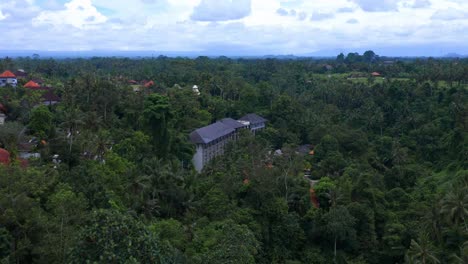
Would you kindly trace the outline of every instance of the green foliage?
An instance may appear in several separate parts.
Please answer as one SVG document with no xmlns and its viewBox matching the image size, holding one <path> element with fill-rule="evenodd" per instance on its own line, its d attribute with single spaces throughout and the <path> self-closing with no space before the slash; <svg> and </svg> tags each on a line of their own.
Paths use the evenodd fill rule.
<svg viewBox="0 0 468 264">
<path fill-rule="evenodd" d="M 0 145 L 11 153 L 12 165 L 0 165 L 0 258 L 2 262 L 31 263 L 98 262 L 158 263 L 332 263 L 390 263 L 461 263 L 466 262 L 468 158 L 467 116 L 468 94 L 468 60 L 386 58 L 367 50 L 363 55 L 357 53 L 341 54 L 335 59 L 297 59 L 293 60 L 210 58 L 101 58 L 60 60 L 32 58 L 2 59 L 0 66 L 23 68 L 33 77 L 43 79 L 62 100 L 58 105 L 40 106 L 42 92 L 28 92 L 23 87 L 0 89 L 0 102 L 7 110 L 8 120 L 0 129 Z M 190 164 L 195 149 L 188 139 L 189 132 L 225 117 L 238 118 L 252 111 L 268 119 L 267 128 L 254 136 L 247 129 L 198 175 Z M 19 168 L 18 153 L 32 137 L 46 138 L 46 143 L 34 147 L 42 156 L 40 160 L 22 162 L 23 168 Z M 154 80 L 154 86 L 134 92 L 129 80 Z M 314 152 L 299 154 L 298 146 L 306 145 Z M 201 95 L 195 94 L 190 87 L 198 85 Z M 379 72 L 384 78 L 370 77 L 373 71 Z"/>
<path fill-rule="evenodd" d="M 170 109 L 169 101 L 167 97 L 157 94 L 153 94 L 146 98 L 145 103 L 145 107 L 143 111 L 143 116 L 149 132 L 152 136 L 154 149 L 161 156 L 165 156 L 168 152 L 170 147 L 169 142 L 170 144 L 169 123 L 172 117 L 172 113 Z"/>
<path fill-rule="evenodd" d="M 72 250 L 68 258 L 71 263 L 94 262 L 124 262 L 171 263 L 171 248 L 164 247 L 158 238 L 145 226 L 140 222 L 130 216 L 114 210 L 98 210 L 93 213 L 87 225 L 83 227 L 78 239 L 77 243 Z"/>
<path fill-rule="evenodd" d="M 114 151 L 122 157 L 130 161 L 138 162 L 142 161 L 145 156 L 149 153 L 151 148 L 150 142 L 150 138 L 141 131 L 135 131 L 130 137 L 126 138 L 119 143 L 114 146 Z"/>
<path fill-rule="evenodd" d="M 255 263 L 255 257 L 258 253 L 260 245 L 251 231 L 244 225 L 239 225 L 229 220 L 219 222 L 213 222 L 206 226 L 195 231 L 195 238 L 189 252 L 191 252 L 191 259 L 193 263 Z"/>
<path fill-rule="evenodd" d="M 1 143 L 3 147 L 12 152 L 16 150 L 17 146 L 17 143 L 21 138 L 24 131 L 24 125 L 23 127 L 20 123 L 14 122 L 7 122 L 1 127 L 0 132 L 0 143 Z"/>
<path fill-rule="evenodd" d="M 29 127 L 35 135 L 39 136 L 41 138 L 45 138 L 51 131 L 53 129 L 52 122 L 53 115 L 52 114 L 46 106 L 40 106 L 35 108 L 31 111 L 31 115 L 29 123 Z"/>
</svg>

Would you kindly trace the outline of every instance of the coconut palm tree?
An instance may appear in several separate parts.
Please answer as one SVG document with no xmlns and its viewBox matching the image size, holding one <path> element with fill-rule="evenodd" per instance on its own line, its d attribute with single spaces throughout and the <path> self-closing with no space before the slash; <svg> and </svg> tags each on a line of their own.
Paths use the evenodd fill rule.
<svg viewBox="0 0 468 264">
<path fill-rule="evenodd" d="M 420 263 L 424 264 L 429 263 L 440 263 L 437 257 L 433 246 L 430 241 L 429 235 L 426 233 L 421 233 L 418 241 L 411 240 L 411 244 L 409 249 L 407 253 L 408 258 L 410 263 Z"/>
<path fill-rule="evenodd" d="M 463 264 L 468 263 L 468 241 L 465 241 L 460 248 L 460 255 L 454 254 L 452 254 L 450 258 L 452 262 L 452 263 L 459 264 Z"/>
<path fill-rule="evenodd" d="M 83 120 L 83 114 L 78 108 L 74 107 L 66 109 L 63 113 L 63 121 L 60 126 L 64 129 L 69 142 L 69 153 L 71 153 L 72 148 L 74 141 L 76 135 L 79 134 L 79 127 L 84 123 Z"/>
<path fill-rule="evenodd" d="M 436 203 L 428 210 L 424 210 L 427 211 L 423 217 L 422 218 L 424 225 L 427 230 L 430 230 L 431 236 L 437 240 L 437 241 L 441 242 L 442 236 L 441 232 L 442 230 L 442 224 L 443 220 L 441 216 L 441 205 L 440 203 Z"/>
<path fill-rule="evenodd" d="M 468 215 L 468 187 L 463 187 L 461 188 L 454 188 L 455 190 L 447 194 L 442 201 L 441 213 L 446 216 L 448 220 L 456 225 L 463 223 L 464 227 L 465 227 L 465 231 L 468 231 L 468 227 L 466 222 L 466 218 Z"/>
</svg>

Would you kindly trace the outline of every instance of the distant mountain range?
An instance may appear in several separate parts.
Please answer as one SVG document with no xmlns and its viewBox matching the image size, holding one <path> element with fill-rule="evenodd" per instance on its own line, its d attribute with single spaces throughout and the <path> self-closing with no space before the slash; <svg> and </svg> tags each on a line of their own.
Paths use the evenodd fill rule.
<svg viewBox="0 0 468 264">
<path fill-rule="evenodd" d="M 463 55 L 455 53 L 449 53 L 445 55 L 442 57 L 451 58 L 468 58 L 468 55 Z"/>
<path fill-rule="evenodd" d="M 281 55 L 282 54 L 274 55 L 256 54 L 257 52 L 242 50 L 230 49 L 226 51 L 219 50 L 178 52 L 170 51 L 106 51 L 100 50 L 78 51 L 50 51 L 28 50 L 0 50 L 0 57 L 33 57 L 38 54 L 40 58 L 80 58 L 103 57 L 121 57 L 138 58 L 143 57 L 148 58 L 161 56 L 174 57 L 182 57 L 195 58 L 201 56 L 215 57 L 224 56 L 235 58 L 264 58 L 287 59 L 297 59 L 306 57 L 323 58 L 335 58 L 340 52 L 346 54 L 350 52 L 357 52 L 361 54 L 367 49 L 360 49 L 355 51 L 341 50 L 337 49 L 329 50 L 325 50 L 309 53 Z M 441 49 L 438 54 L 431 52 L 425 52 L 419 49 L 405 49 L 380 48 L 373 49 L 375 53 L 381 56 L 392 57 L 428 57 L 451 58 L 468 58 L 468 55 L 462 55 L 458 53 L 441 53 Z"/>
</svg>

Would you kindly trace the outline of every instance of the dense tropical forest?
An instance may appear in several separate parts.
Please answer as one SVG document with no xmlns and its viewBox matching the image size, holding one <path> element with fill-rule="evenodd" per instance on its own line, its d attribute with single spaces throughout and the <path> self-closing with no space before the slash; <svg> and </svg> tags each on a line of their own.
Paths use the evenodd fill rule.
<svg viewBox="0 0 468 264">
<path fill-rule="evenodd" d="M 0 61 L 0 71 L 22 69 L 28 74 L 16 87 L 0 87 L 0 104 L 7 117 L 4 125 L 0 125 L 0 147 L 10 154 L 9 161 L 0 164 L 0 258 L 3 263 L 359 263 L 468 263 L 468 59 L 405 59 L 380 57 L 369 51 L 362 55 L 353 53 L 329 59 L 300 58 L 296 59 L 167 58 L 135 58 L 43 59 L 36 55 L 30 58 L 5 58 Z M 227 152 L 213 161 L 199 174 L 190 162 L 196 148 L 187 139 L 191 131 L 226 117 L 238 118 L 247 113 L 256 113 L 268 119 L 267 128 L 254 136 L 247 132 L 229 146 Z M 61 99 L 57 104 L 41 104 L 44 91 L 24 88 L 26 81 L 39 79 Z M 25 142 L 33 145 L 29 151 L 40 154 L 26 160 L 19 158 Z M 200 96 L 192 91 L 193 84 L 199 86 Z"/>
</svg>

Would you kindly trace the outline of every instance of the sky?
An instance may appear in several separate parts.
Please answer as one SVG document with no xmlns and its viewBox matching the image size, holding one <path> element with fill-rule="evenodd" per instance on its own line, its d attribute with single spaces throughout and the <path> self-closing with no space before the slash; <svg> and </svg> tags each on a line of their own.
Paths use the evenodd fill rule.
<svg viewBox="0 0 468 264">
<path fill-rule="evenodd" d="M 81 51 L 136 51 L 187 52 L 203 55 L 331 55 L 343 52 L 374 50 L 377 54 L 409 56 L 441 56 L 448 53 L 468 54 L 468 0 L 0 0 L 0 22 L 2 38 L 0 50 Z"/>
</svg>

